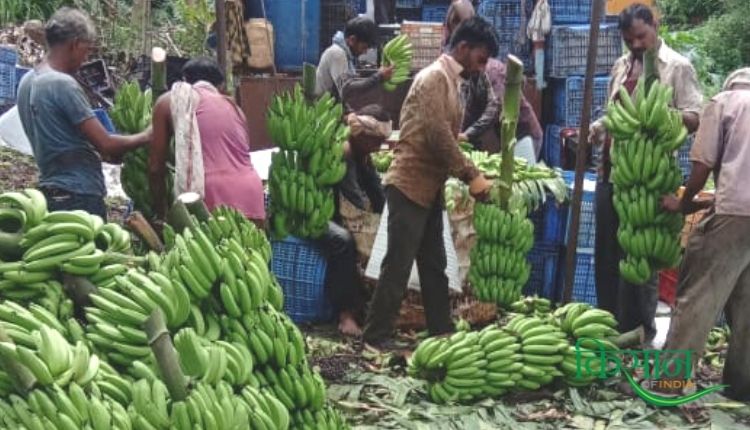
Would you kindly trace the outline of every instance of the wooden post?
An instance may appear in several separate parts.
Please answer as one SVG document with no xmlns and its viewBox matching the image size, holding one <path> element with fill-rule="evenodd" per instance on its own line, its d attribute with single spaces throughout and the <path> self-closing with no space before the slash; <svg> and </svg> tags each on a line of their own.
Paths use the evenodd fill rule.
<svg viewBox="0 0 750 430">
<path fill-rule="evenodd" d="M 217 43 L 217 61 L 222 71 L 227 71 L 227 59 L 226 55 L 227 51 L 226 34 L 226 15 L 225 0 L 215 0 L 216 29 Z"/>
<path fill-rule="evenodd" d="M 518 120 L 520 111 L 523 79 L 523 63 L 516 57 L 508 54 L 507 63 L 507 69 L 505 81 L 505 90 L 500 121 L 501 133 L 501 151 L 502 156 L 500 178 L 503 184 L 499 187 L 501 208 L 507 211 L 512 193 L 513 176 L 515 164 L 514 150 Z"/>
<path fill-rule="evenodd" d="M 565 281 L 563 289 L 563 304 L 571 301 L 577 260 L 577 249 L 584 176 L 589 146 L 588 142 L 593 98 L 593 82 L 596 69 L 600 20 L 605 7 L 604 0 L 594 0 L 592 4 L 586 72 L 583 99 L 583 104 L 579 136 L 579 141 L 576 154 L 575 179 L 573 198 L 571 203 L 572 215 L 570 226 L 569 239 L 567 244 Z"/>
</svg>

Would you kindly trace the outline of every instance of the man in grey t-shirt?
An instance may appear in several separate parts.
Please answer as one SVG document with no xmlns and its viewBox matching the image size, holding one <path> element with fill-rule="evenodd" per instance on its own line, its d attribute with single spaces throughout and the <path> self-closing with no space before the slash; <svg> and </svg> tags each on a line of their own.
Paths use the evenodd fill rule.
<svg viewBox="0 0 750 430">
<path fill-rule="evenodd" d="M 102 172 L 102 159 L 117 162 L 125 152 L 149 143 L 151 130 L 132 136 L 109 135 L 94 114 L 82 89 L 73 76 L 86 59 L 96 37 L 94 27 L 89 17 L 77 9 L 61 8 L 47 22 L 45 32 L 49 52 L 44 61 L 22 79 L 18 91 L 18 110 L 25 132 L 29 139 L 39 170 L 39 188 L 46 196 L 50 210 L 68 210 L 81 209 L 106 218 L 104 199 L 106 189 Z"/>
</svg>

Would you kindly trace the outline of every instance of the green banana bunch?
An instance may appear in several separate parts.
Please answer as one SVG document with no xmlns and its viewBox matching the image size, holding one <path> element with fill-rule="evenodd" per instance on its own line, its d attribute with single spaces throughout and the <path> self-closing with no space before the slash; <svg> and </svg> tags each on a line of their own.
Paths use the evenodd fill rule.
<svg viewBox="0 0 750 430">
<path fill-rule="evenodd" d="M 389 41 L 383 48 L 383 66 L 394 66 L 394 72 L 392 77 L 384 83 L 384 88 L 388 91 L 394 91 L 398 85 L 406 81 L 410 72 L 413 52 L 412 51 L 412 45 L 408 37 L 402 34 Z"/>
<path fill-rule="evenodd" d="M 97 356 L 91 354 L 87 345 L 80 341 L 72 347 L 60 332 L 46 325 L 42 325 L 39 330 L 31 333 L 35 346 L 30 346 L 27 339 L 18 344 L 11 342 L 0 342 L 0 354 L 6 359 L 14 361 L 25 367 L 34 377 L 40 386 L 50 386 L 54 384 L 63 388 L 74 381 L 82 386 L 89 384 L 96 376 L 99 369 L 99 360 Z M 14 332 L 9 336 L 15 334 L 18 339 L 19 332 Z"/>
<path fill-rule="evenodd" d="M 61 283 L 55 280 L 51 280 L 35 283 L 25 284 L 3 279 L 0 282 L 0 296 L 8 300 L 16 303 L 27 309 L 29 305 L 40 306 L 48 311 L 60 320 L 64 320 L 72 316 L 72 303 L 64 294 Z"/>
<path fill-rule="evenodd" d="M 345 430 L 349 428 L 344 419 L 332 406 L 327 406 L 323 409 L 313 412 L 307 409 L 300 411 L 298 410 L 291 414 L 291 428 L 300 429 L 316 429 L 339 430 Z"/>
<path fill-rule="evenodd" d="M 621 276 L 628 282 L 639 285 L 648 281 L 656 270 L 677 266 L 681 257 L 679 237 L 684 221 L 680 214 L 666 213 L 660 208 L 661 196 L 674 193 L 682 183 L 682 173 L 674 155 L 675 151 L 680 148 L 688 136 L 679 111 L 669 108 L 674 91 L 671 87 L 655 82 L 648 89 L 642 78 L 638 83 L 632 98 L 623 87 L 619 93 L 619 102 L 610 102 L 604 124 L 615 140 L 611 153 L 613 166 L 612 179 L 615 187 L 613 201 L 620 222 L 618 241 L 626 254 L 619 267 Z"/>
<path fill-rule="evenodd" d="M 250 350 L 257 366 L 274 366 L 275 368 L 294 367 L 298 366 L 305 361 L 305 343 L 300 331 L 285 314 L 277 311 L 267 304 L 250 314 L 244 314 L 240 320 L 229 321 L 228 330 L 230 338 L 234 341 L 246 345 Z"/>
<path fill-rule="evenodd" d="M 513 312 L 528 315 L 535 315 L 541 317 L 548 315 L 551 311 L 551 303 L 549 299 L 536 296 L 530 297 L 526 297 L 511 304 L 509 309 Z"/>
<path fill-rule="evenodd" d="M 534 210 L 546 201 L 547 193 L 551 193 L 560 204 L 568 200 L 568 189 L 562 176 L 562 171 L 558 168 L 550 168 L 542 163 L 531 165 L 524 159 L 515 157 L 514 162 L 513 181 L 510 185 L 512 189 L 512 195 L 510 206 L 513 210 Z M 461 146 L 464 156 L 471 160 L 482 174 L 488 178 L 499 178 L 502 158 L 500 154 L 490 154 L 484 151 L 475 151 L 471 145 L 467 147 Z M 465 208 L 470 207 L 473 200 L 470 196 L 467 185 L 462 182 L 451 179 L 446 183 L 445 194 L 445 202 L 452 207 Z M 498 194 L 502 187 L 509 186 L 497 180 L 495 185 L 490 192 L 489 200 L 495 203 L 498 199 Z"/>
<path fill-rule="evenodd" d="M 188 321 L 192 314 L 192 308 L 190 298 L 186 289 L 180 282 L 174 282 L 166 276 L 158 272 L 150 272 L 146 274 L 131 268 L 126 274 L 115 277 L 115 288 L 101 288 L 89 296 L 93 305 L 86 308 L 86 315 L 89 323 L 86 327 L 86 337 L 101 351 L 105 353 L 108 361 L 127 368 L 135 360 L 151 359 L 151 351 L 143 325 L 152 313 L 159 308 L 164 315 L 169 328 L 178 327 Z"/>
<path fill-rule="evenodd" d="M 272 394 L 265 391 L 261 391 L 251 386 L 247 385 L 242 390 L 240 395 L 250 408 L 250 421 L 252 430 L 277 429 L 282 430 L 289 429 L 290 421 L 289 413 L 285 406 Z"/>
<path fill-rule="evenodd" d="M 381 173 L 385 173 L 389 168 L 393 160 L 394 156 L 392 151 L 388 150 L 389 151 L 381 151 L 375 152 L 370 155 L 371 160 L 377 172 Z"/>
<path fill-rule="evenodd" d="M 114 104 L 110 112 L 111 119 L 118 132 L 124 134 L 136 134 L 146 129 L 151 122 L 153 101 L 151 89 L 141 92 L 138 81 L 133 81 L 122 85 L 115 95 Z M 126 153 L 123 158 L 121 174 L 121 183 L 124 191 L 133 201 L 134 209 L 140 211 L 148 218 L 154 217 L 154 213 L 151 203 L 151 198 L 148 176 L 148 166 L 149 152 L 146 146 Z M 172 196 L 174 167 L 172 162 L 168 162 L 167 194 Z M 169 160 L 174 160 L 174 155 L 170 154 Z"/>
<path fill-rule="evenodd" d="M 350 130 L 341 123 L 343 109 L 328 93 L 310 106 L 305 99 L 301 87 L 297 86 L 293 92 L 278 96 L 272 102 L 266 119 L 271 140 L 282 150 L 273 155 L 269 176 L 270 206 L 272 229 L 276 237 L 283 238 L 291 234 L 305 238 L 317 238 L 326 231 L 328 222 L 335 213 L 335 204 L 331 187 L 340 182 L 346 173 L 346 164 L 343 159 L 344 145 Z"/>
<path fill-rule="evenodd" d="M 520 299 L 522 290 L 529 278 L 531 268 L 525 256 L 533 245 L 533 225 L 524 214 L 505 212 L 498 207 L 485 204 L 476 204 L 474 208 L 474 226 L 477 233 L 477 244 L 471 251 L 470 258 L 472 263 L 469 274 L 469 278 L 477 298 L 481 301 L 495 303 L 501 306 L 508 306 Z"/>
<path fill-rule="evenodd" d="M 174 344 L 179 355 L 181 366 L 187 375 L 213 385 L 223 380 L 234 386 L 243 386 L 250 383 L 253 367 L 253 358 L 248 349 L 243 343 L 221 341 L 211 342 L 198 336 L 193 328 L 188 327 L 179 331 L 174 338 Z"/>
<path fill-rule="evenodd" d="M 255 370 L 255 377 L 259 384 L 259 388 L 276 397 L 285 407 L 291 413 L 296 410 L 307 410 L 313 413 L 322 409 L 325 405 L 325 385 L 320 375 L 311 371 L 306 364 L 298 367 L 290 366 L 276 369 L 271 366 L 264 366 Z"/>
<path fill-rule="evenodd" d="M 515 332 L 521 341 L 521 351 L 523 367 L 520 372 L 524 377 L 517 381 L 517 388 L 524 390 L 536 390 L 551 383 L 555 377 L 564 376 L 558 367 L 564 358 L 563 354 L 570 346 L 564 333 L 556 326 L 538 317 L 531 317 L 521 315 L 514 317 L 505 327 L 512 332 Z"/>
<path fill-rule="evenodd" d="M 251 249 L 261 253 L 263 260 L 269 263 L 271 258 L 271 246 L 264 232 L 246 218 L 246 216 L 234 208 L 221 206 L 214 209 L 211 217 L 208 221 L 201 223 L 201 228 L 213 243 L 217 244 L 226 239 L 235 238 L 244 248 Z"/>
<path fill-rule="evenodd" d="M 133 429 L 130 413 L 119 403 L 111 399 L 94 389 L 88 391 L 74 382 L 64 388 L 55 386 L 33 389 L 24 398 L 15 394 L 0 399 L 0 406 L 3 428 L 14 429 L 23 428 L 36 430 L 49 429 L 62 429 L 69 430 L 86 428 L 94 430 L 123 429 Z"/>
<path fill-rule="evenodd" d="M 555 322 L 560 328 L 564 332 L 573 339 L 586 338 L 590 338 L 604 340 L 609 337 L 618 335 L 617 327 L 618 323 L 612 314 L 605 310 L 593 308 L 591 305 L 584 303 L 569 303 L 555 310 L 552 315 Z"/>
<path fill-rule="evenodd" d="M 22 253 L 21 243 L 24 232 L 38 225 L 47 213 L 47 206 L 45 197 L 41 192 L 35 189 L 26 189 L 21 192 L 7 192 L 0 195 L 0 260 L 11 261 L 19 259 Z"/>
</svg>

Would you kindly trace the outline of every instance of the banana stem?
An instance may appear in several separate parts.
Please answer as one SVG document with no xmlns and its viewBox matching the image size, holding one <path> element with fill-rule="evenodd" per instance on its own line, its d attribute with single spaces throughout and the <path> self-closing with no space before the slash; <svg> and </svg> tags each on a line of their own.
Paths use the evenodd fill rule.
<svg viewBox="0 0 750 430">
<path fill-rule="evenodd" d="M 643 56 L 644 66 L 643 64 L 644 70 L 645 88 L 648 92 L 654 82 L 659 80 L 658 68 L 656 67 L 657 51 L 658 50 L 654 49 L 645 52 Z"/>
<path fill-rule="evenodd" d="M 500 117 L 501 137 L 502 158 L 500 176 L 501 181 L 507 184 L 512 184 L 515 164 L 514 149 L 518 119 L 520 111 L 521 89 L 523 82 L 523 63 L 515 56 L 509 54 L 507 62 L 507 68 L 502 112 Z M 510 200 L 512 193 L 512 187 L 503 187 L 499 189 L 499 197 L 501 206 L 504 210 L 508 209 Z"/>
<path fill-rule="evenodd" d="M 89 296 L 97 290 L 96 286 L 85 277 L 69 275 L 64 273 L 63 276 L 63 286 L 68 296 L 73 302 L 76 316 L 83 319 L 85 315 L 83 311 L 85 307 L 90 305 L 91 303 Z"/>
<path fill-rule="evenodd" d="M 631 331 L 621 334 L 612 340 L 614 344 L 621 348 L 624 348 L 639 345 L 643 343 L 645 336 L 644 332 L 643 327 L 639 327 Z"/>
<path fill-rule="evenodd" d="M 134 211 L 125 221 L 125 223 L 129 229 L 135 233 L 147 244 L 150 249 L 160 253 L 164 251 L 164 246 L 159 237 L 153 228 L 139 211 Z"/>
<path fill-rule="evenodd" d="M 316 66 L 312 64 L 308 63 L 304 63 L 303 68 L 303 89 L 305 97 L 308 103 L 312 103 L 315 98 L 316 76 Z"/>
<path fill-rule="evenodd" d="M 166 52 L 163 48 L 157 47 L 152 48 L 151 63 L 151 85 L 153 96 L 152 103 L 156 103 L 157 99 L 167 90 L 166 65 Z"/>
<path fill-rule="evenodd" d="M 13 359 L 0 355 L 0 363 L 2 367 L 8 374 L 17 390 L 20 394 L 24 395 L 36 385 L 36 380 L 29 370 Z M 15 343 L 7 334 L 1 324 L 0 326 L 0 342 Z"/>
<path fill-rule="evenodd" d="M 182 371 L 178 358 L 178 355 L 166 326 L 164 315 L 160 309 L 155 309 L 143 326 L 148 338 L 149 344 L 155 357 L 160 373 L 173 401 L 181 401 L 187 398 L 187 379 Z"/>
<path fill-rule="evenodd" d="M 207 222 L 211 215 L 204 201 L 198 193 L 192 192 L 188 193 L 185 193 L 177 197 L 177 200 L 181 201 L 186 207 L 189 213 L 197 218 L 199 222 Z"/>
</svg>

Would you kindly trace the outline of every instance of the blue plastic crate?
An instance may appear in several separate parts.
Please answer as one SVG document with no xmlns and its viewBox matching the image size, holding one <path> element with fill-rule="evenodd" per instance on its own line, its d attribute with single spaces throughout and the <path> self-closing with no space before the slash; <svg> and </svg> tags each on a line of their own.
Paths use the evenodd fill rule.
<svg viewBox="0 0 750 430">
<path fill-rule="evenodd" d="M 444 22 L 446 17 L 449 6 L 448 5 L 434 4 L 424 4 L 422 7 L 422 22 Z"/>
<path fill-rule="evenodd" d="M 584 179 L 584 187 L 581 203 L 580 217 L 577 248 L 580 250 L 590 250 L 592 253 L 595 245 L 596 224 L 595 211 L 595 199 L 596 175 L 592 173 L 586 173 Z M 564 172 L 564 178 L 568 187 L 571 197 L 574 184 L 574 172 Z M 568 242 L 570 234 L 570 221 L 572 220 L 571 207 L 568 215 L 565 244 Z"/>
<path fill-rule="evenodd" d="M 558 244 L 564 244 L 567 233 L 568 217 L 569 209 L 566 203 L 558 203 L 552 196 L 548 196 L 548 199 L 545 203 L 544 210 L 542 241 Z"/>
<path fill-rule="evenodd" d="M 598 303 L 597 298 L 595 276 L 595 256 L 594 252 L 584 251 L 579 249 L 576 255 L 576 267 L 572 295 L 572 301 L 587 303 L 596 307 Z M 559 290 L 561 295 L 562 289 Z"/>
<path fill-rule="evenodd" d="M 555 244 L 559 245 L 565 243 L 567 225 L 568 209 L 567 204 L 559 204 L 552 195 L 548 195 L 544 205 L 530 214 L 529 218 L 534 225 L 534 231 L 535 243 L 540 242 Z"/>
<path fill-rule="evenodd" d="M 544 134 L 544 139 L 541 157 L 546 164 L 551 167 L 562 167 L 563 155 L 563 149 L 561 131 L 564 129 L 558 125 L 550 124 L 546 126 Z"/>
<path fill-rule="evenodd" d="M 292 237 L 289 237 L 281 241 L 276 240 L 272 241 L 272 253 L 271 265 L 272 271 L 276 276 L 284 292 L 284 310 L 294 322 L 299 323 L 331 320 L 333 312 L 325 291 L 325 280 L 327 264 L 326 259 L 312 242 Z"/>
<path fill-rule="evenodd" d="M 551 86 L 553 97 L 553 120 L 555 124 L 566 127 L 580 127 L 583 106 L 584 84 L 585 80 L 583 76 L 572 76 L 565 79 L 552 79 Z M 597 119 L 602 115 L 608 99 L 608 90 L 610 78 L 607 76 L 599 76 L 594 78 L 593 101 L 591 113 L 592 115 L 591 121 Z"/>
<path fill-rule="evenodd" d="M 560 247 L 553 243 L 537 242 L 532 249 L 527 257 L 527 259 L 531 265 L 531 274 L 528 282 L 524 290 L 524 295 L 528 296 L 533 295 L 554 299 L 557 284 L 558 270 L 560 259 Z"/>
<path fill-rule="evenodd" d="M 690 160 L 690 153 L 694 140 L 694 136 L 690 135 L 681 148 L 678 150 L 677 157 L 679 166 L 682 171 L 683 177 L 683 181 L 687 181 L 690 175 L 692 168 L 692 164 Z"/>
<path fill-rule="evenodd" d="M 396 0 L 396 8 L 398 9 L 402 9 L 421 8 L 424 1 L 420 0 Z"/>
<path fill-rule="evenodd" d="M 590 0 L 550 0 L 549 3 L 552 15 L 552 20 L 553 24 L 582 24 L 590 22 L 592 1 Z M 602 17 L 604 17 L 606 11 L 602 9 Z"/>
<path fill-rule="evenodd" d="M 5 64 L 9 64 L 15 66 L 17 62 L 17 50 L 15 46 L 11 45 L 0 45 L 0 63 Z"/>
<path fill-rule="evenodd" d="M 553 26 L 551 33 L 547 40 L 545 56 L 546 63 L 545 68 L 547 74 L 552 77 L 564 78 L 574 75 L 585 75 L 586 71 L 587 56 L 589 41 L 589 25 L 572 25 L 568 26 Z M 605 23 L 600 26 L 595 74 L 604 75 L 609 73 L 613 65 L 622 54 L 623 49 L 620 32 L 617 24 Z"/>
<path fill-rule="evenodd" d="M 16 75 L 15 64 L 0 63 L 0 106 L 14 104 L 16 99 Z"/>
<path fill-rule="evenodd" d="M 526 1 L 526 9 L 522 9 L 520 0 L 485 0 L 480 3 L 476 13 L 491 23 L 495 30 L 500 46 L 499 58 L 504 59 L 509 54 L 515 55 L 524 62 L 526 71 L 531 70 L 532 65 L 531 44 L 526 34 L 526 26 L 533 9 L 533 1 Z"/>
</svg>

